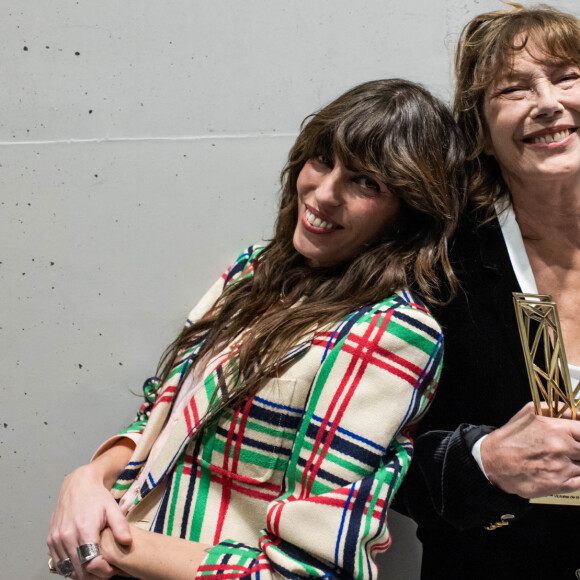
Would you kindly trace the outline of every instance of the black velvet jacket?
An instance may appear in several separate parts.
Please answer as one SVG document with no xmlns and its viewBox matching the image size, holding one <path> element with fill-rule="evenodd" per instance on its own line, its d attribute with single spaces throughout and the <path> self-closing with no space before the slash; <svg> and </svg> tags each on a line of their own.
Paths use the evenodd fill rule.
<svg viewBox="0 0 580 580">
<path fill-rule="evenodd" d="M 512 291 L 520 291 L 497 220 L 477 228 L 467 219 L 456 235 L 451 251 L 452 262 L 463 287 L 455 301 L 434 314 L 444 329 L 445 353 L 443 372 L 434 403 L 415 435 L 415 452 L 411 468 L 395 500 L 394 508 L 411 516 L 418 524 L 418 536 L 423 545 L 422 579 L 518 579 L 535 580 L 580 578 L 580 507 L 533 505 L 519 497 L 504 492 L 488 483 L 471 454 L 471 446 L 483 434 L 506 423 L 531 397 L 513 305 Z M 484 527 L 499 521 L 504 515 L 512 516 L 509 525 L 488 530 Z"/>
</svg>

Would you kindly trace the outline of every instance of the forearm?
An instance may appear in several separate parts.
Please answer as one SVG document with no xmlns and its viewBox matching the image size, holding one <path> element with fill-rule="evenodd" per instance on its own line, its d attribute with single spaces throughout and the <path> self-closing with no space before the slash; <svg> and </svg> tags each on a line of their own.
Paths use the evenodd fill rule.
<svg viewBox="0 0 580 580">
<path fill-rule="evenodd" d="M 133 540 L 130 546 L 123 546 L 115 541 L 111 532 L 107 528 L 103 531 L 100 542 L 102 556 L 113 566 L 127 574 L 145 580 L 192 580 L 195 576 L 199 566 L 207 555 L 207 550 L 212 546 L 205 544 L 181 539 L 143 530 L 131 525 L 131 532 Z"/>
<path fill-rule="evenodd" d="M 94 475 L 101 480 L 107 489 L 111 488 L 128 463 L 135 448 L 135 443 L 131 440 L 127 438 L 123 438 L 107 449 L 89 464 L 90 468 Z"/>
</svg>

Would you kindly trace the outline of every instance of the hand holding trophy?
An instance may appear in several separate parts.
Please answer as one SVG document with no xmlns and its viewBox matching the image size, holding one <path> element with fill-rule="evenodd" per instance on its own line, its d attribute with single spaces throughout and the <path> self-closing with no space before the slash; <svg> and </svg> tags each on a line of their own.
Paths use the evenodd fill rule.
<svg viewBox="0 0 580 580">
<path fill-rule="evenodd" d="M 572 388 L 556 303 L 547 295 L 518 293 L 514 292 L 513 296 L 520 337 L 522 344 L 532 397 L 537 415 L 576 420 L 580 419 L 578 412 L 580 405 L 580 383 Z M 580 491 L 574 493 L 558 494 L 531 499 L 531 503 L 570 504 L 576 505 L 580 503 Z"/>
</svg>

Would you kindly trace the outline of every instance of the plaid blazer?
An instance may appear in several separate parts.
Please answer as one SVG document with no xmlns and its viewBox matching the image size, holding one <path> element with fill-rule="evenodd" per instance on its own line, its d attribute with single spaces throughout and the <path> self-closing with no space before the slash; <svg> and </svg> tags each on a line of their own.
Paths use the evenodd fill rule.
<svg viewBox="0 0 580 580">
<path fill-rule="evenodd" d="M 268 381 L 255 396 L 237 408 L 226 409 L 212 426 L 198 433 L 197 427 L 223 377 L 219 367 L 205 379 L 171 429 L 170 436 L 151 468 L 127 517 L 132 523 L 156 532 L 207 543 L 214 546 L 198 570 L 198 577 L 230 578 L 296 578 L 300 577 L 365 578 L 377 577 L 376 554 L 387 549 L 391 541 L 387 526 L 387 509 L 408 468 L 413 448 L 408 431 L 424 412 L 439 380 L 442 357 L 442 336 L 440 328 L 421 302 L 404 290 L 375 305 L 360 308 L 330 328 L 317 329 L 288 351 L 287 362 L 281 375 Z M 134 423 L 123 432 L 143 433 L 130 462 L 112 490 L 119 499 L 141 471 L 152 445 L 168 418 L 179 380 L 196 355 L 198 347 L 180 355 L 168 380 L 158 390 L 145 383 L 145 401 Z M 191 312 L 188 323 L 206 313 L 224 288 L 253 273 L 252 259 L 260 249 L 249 247 Z"/>
</svg>

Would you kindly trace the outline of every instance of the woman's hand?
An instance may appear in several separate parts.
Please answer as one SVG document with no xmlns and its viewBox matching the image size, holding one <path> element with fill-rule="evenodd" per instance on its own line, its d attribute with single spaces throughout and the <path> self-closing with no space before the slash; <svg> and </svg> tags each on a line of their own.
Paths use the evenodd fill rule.
<svg viewBox="0 0 580 580">
<path fill-rule="evenodd" d="M 556 493 L 568 493 L 580 489 L 580 422 L 569 419 L 557 419 L 536 415 L 533 403 L 529 403 L 520 410 L 508 423 L 486 436 L 481 445 L 481 454 L 483 466 L 490 482 L 505 491 L 526 498 L 541 497 Z"/>
<path fill-rule="evenodd" d="M 89 543 L 98 543 L 103 530 L 108 528 L 115 539 L 120 545 L 129 546 L 132 541 L 130 527 L 120 509 L 110 493 L 109 488 L 128 462 L 134 443 L 122 441 L 106 451 L 91 463 L 78 468 L 66 477 L 61 488 L 57 504 L 51 518 L 50 527 L 47 543 L 54 564 L 67 558 L 72 560 L 76 580 L 91 580 L 95 578 L 108 578 L 118 572 L 101 555 L 82 565 L 78 561 L 77 546 Z"/>
<path fill-rule="evenodd" d="M 141 578 L 143 580 L 190 580 L 195 577 L 198 568 L 207 555 L 210 545 L 199 543 L 148 531 L 130 525 L 133 541 L 130 545 L 119 543 L 111 528 L 104 528 L 100 538 L 101 554 L 106 561 L 114 566 L 118 574 Z"/>
</svg>

